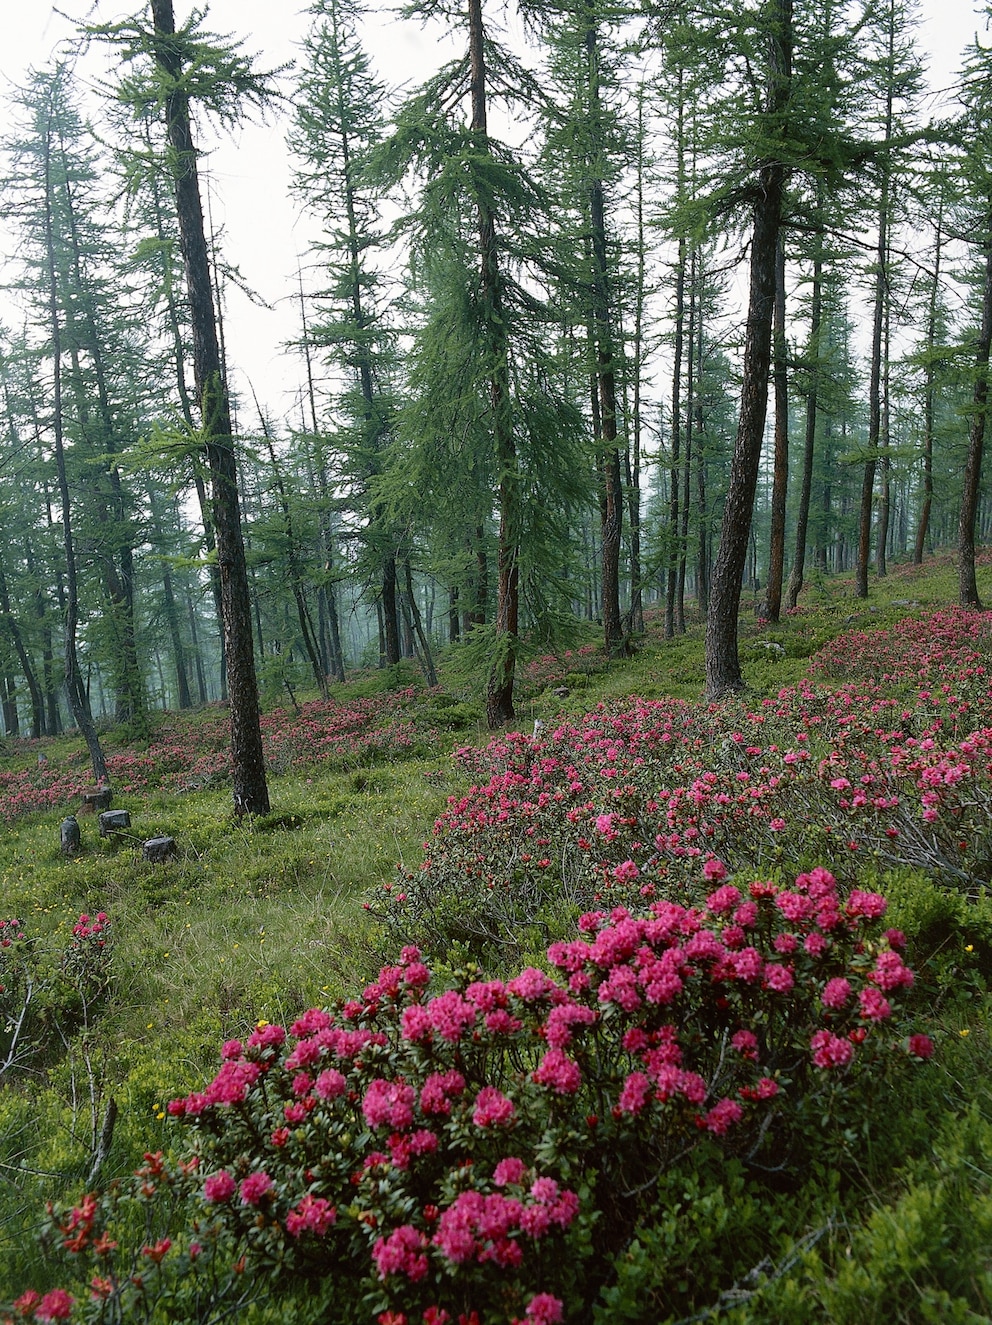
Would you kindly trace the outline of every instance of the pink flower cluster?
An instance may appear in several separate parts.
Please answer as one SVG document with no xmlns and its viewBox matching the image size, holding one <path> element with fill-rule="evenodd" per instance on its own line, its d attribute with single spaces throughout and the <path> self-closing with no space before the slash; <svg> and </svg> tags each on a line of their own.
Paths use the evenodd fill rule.
<svg viewBox="0 0 992 1325">
<path fill-rule="evenodd" d="M 458 1265 L 473 1259 L 481 1264 L 489 1260 L 504 1268 L 519 1266 L 524 1256 L 518 1234 L 539 1240 L 553 1227 L 564 1229 L 570 1225 L 579 1211 L 579 1200 L 574 1192 L 561 1189 L 555 1179 L 544 1177 L 534 1180 L 526 1197 L 521 1198 L 495 1193 L 488 1195 L 472 1190 L 461 1193 L 441 1215 L 433 1243 L 448 1261 Z M 502 1174 L 504 1186 L 508 1180 L 505 1167 Z"/>
<path fill-rule="evenodd" d="M 198 1133 L 202 1196 L 218 1219 L 250 1234 L 260 1219 L 287 1264 L 353 1246 L 358 1222 L 371 1254 L 368 1270 L 403 1318 L 419 1300 L 422 1319 L 457 1320 L 442 1296 L 448 1283 L 461 1304 L 512 1279 L 525 1324 L 556 1319 L 564 1308 L 545 1267 L 568 1262 L 569 1239 L 588 1234 L 578 1193 L 566 1185 L 565 1173 L 596 1172 L 603 1183 L 633 1185 L 705 1136 L 734 1153 L 754 1147 L 827 1072 L 837 1076 L 891 1048 L 921 1060 L 933 1051 L 928 1037 L 897 1029 L 898 997 L 913 982 L 897 931 L 880 932 L 885 899 L 862 889 L 845 896 L 832 873 L 820 866 L 785 882 L 733 880 L 726 864 L 711 852 L 696 867 L 708 890 L 699 905 L 656 898 L 636 912 L 622 906 L 584 913 L 574 937 L 549 946 L 547 971 L 531 965 L 508 980 L 464 978 L 452 988 L 431 994 L 431 977 L 416 947 L 407 947 L 361 994 L 332 1010 L 310 1009 L 286 1029 L 260 1024 L 245 1041 L 226 1041 L 219 1070 L 205 1089 L 168 1106 Z M 569 1163 L 555 1172 L 556 1149 Z"/>
</svg>

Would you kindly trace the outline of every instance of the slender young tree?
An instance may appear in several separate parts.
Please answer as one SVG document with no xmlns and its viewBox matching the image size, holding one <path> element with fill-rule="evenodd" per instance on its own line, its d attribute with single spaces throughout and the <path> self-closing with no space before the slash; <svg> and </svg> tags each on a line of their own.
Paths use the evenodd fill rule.
<svg viewBox="0 0 992 1325">
<path fill-rule="evenodd" d="M 411 177 L 422 183 L 419 198 L 407 221 L 426 307 L 413 352 L 414 398 L 406 415 L 407 435 L 425 477 L 445 452 L 451 459 L 441 504 L 448 503 L 454 485 L 474 482 L 481 498 L 480 525 L 496 510 L 496 608 L 489 639 L 486 691 L 487 722 L 495 728 L 512 719 L 514 682 L 520 643 L 522 600 L 534 610 L 549 583 L 562 577 L 547 561 L 563 542 L 563 525 L 578 498 L 586 494 L 584 432 L 573 404 L 561 392 L 545 346 L 555 319 L 533 288 L 542 275 L 537 257 L 551 230 L 548 208 L 528 172 L 489 132 L 489 59 L 499 55 L 501 94 L 519 106 L 520 88 L 536 96 L 535 84 L 509 53 L 496 47 L 485 28 L 481 0 L 468 0 L 467 9 L 446 15 L 462 29 L 467 43 L 466 57 L 447 66 L 400 109 L 394 134 L 383 144 L 379 170 L 394 181 Z M 436 471 L 432 487 L 440 495 Z"/>
<path fill-rule="evenodd" d="M 316 299 L 319 315 L 309 326 L 310 345 L 324 352 L 341 377 L 335 396 L 336 412 L 348 419 L 348 427 L 335 432 L 334 442 L 342 457 L 359 526 L 360 572 L 370 574 L 382 616 L 385 665 L 397 664 L 400 656 L 396 561 L 403 527 L 391 519 L 386 503 L 374 497 L 390 455 L 398 403 L 391 385 L 395 355 L 375 256 L 384 243 L 377 229 L 375 194 L 361 172 L 364 159 L 383 135 L 386 89 L 373 75 L 356 30 L 363 8 L 354 0 L 316 0 L 310 10 L 312 24 L 304 45 L 305 62 L 299 81 L 300 96 L 289 141 L 298 163 L 293 189 L 307 208 L 318 216 L 323 230 L 314 247 L 316 261 L 327 280 Z M 313 431 L 318 427 L 312 390 Z"/>
<path fill-rule="evenodd" d="M 958 527 L 959 601 L 962 606 L 981 607 L 975 567 L 975 531 L 981 485 L 989 395 L 990 350 L 992 341 L 992 158 L 992 51 L 976 40 L 965 68 L 960 95 L 964 109 L 961 125 L 960 173 L 969 242 L 977 258 L 975 284 L 979 294 L 978 328 L 973 343 L 973 388 L 970 415 L 968 448 L 962 484 L 962 495 Z M 992 20 L 992 6 L 986 4 L 986 15 Z"/>
<path fill-rule="evenodd" d="M 888 416 L 889 346 L 894 273 L 890 261 L 891 236 L 895 217 L 894 192 L 905 153 L 894 141 L 907 135 L 907 119 L 920 86 L 921 70 L 908 30 L 908 14 L 902 0 L 884 0 L 877 16 L 877 35 L 881 51 L 870 70 L 878 84 L 880 140 L 871 158 L 877 183 L 876 236 L 875 259 L 872 271 L 872 329 L 870 358 L 868 431 L 859 510 L 855 592 L 858 598 L 867 598 L 876 479 L 880 461 L 885 481 L 888 477 Z M 876 540 L 876 569 L 884 575 L 888 511 L 887 486 L 883 493 L 880 526 Z"/>
</svg>

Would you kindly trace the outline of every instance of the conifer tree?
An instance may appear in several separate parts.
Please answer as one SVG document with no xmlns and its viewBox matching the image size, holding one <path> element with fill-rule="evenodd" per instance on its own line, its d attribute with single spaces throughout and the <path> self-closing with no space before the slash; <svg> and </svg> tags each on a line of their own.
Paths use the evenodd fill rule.
<svg viewBox="0 0 992 1325">
<path fill-rule="evenodd" d="M 520 274 L 524 270 L 541 285 L 540 255 L 551 228 L 540 191 L 517 159 L 489 133 L 490 65 L 498 60 L 501 99 L 519 106 L 521 91 L 536 97 L 536 87 L 512 56 L 492 41 L 485 27 L 481 0 L 467 0 L 466 11 L 443 11 L 466 34 L 466 56 L 449 64 L 401 107 L 392 136 L 384 143 L 379 166 L 385 178 L 415 180 L 421 191 L 406 221 L 422 292 L 430 302 L 413 353 L 421 391 L 406 415 L 407 436 L 421 453 L 456 448 L 451 471 L 433 476 L 437 501 L 449 501 L 452 481 L 474 475 L 496 511 L 496 603 L 487 668 L 486 718 L 492 728 L 514 718 L 513 688 L 520 641 L 522 600 L 535 610 L 548 584 L 561 576 L 553 560 L 564 543 L 564 520 L 586 489 L 582 423 L 571 401 L 561 393 L 545 345 L 554 317 Z M 419 13 L 442 12 L 441 6 L 422 5 Z M 443 422 L 442 429 L 422 426 L 430 419 Z"/>
<path fill-rule="evenodd" d="M 171 0 L 151 0 L 151 28 L 137 18 L 94 30 L 120 47 L 129 71 L 119 79 L 117 97 L 131 107 L 139 124 L 150 116 L 158 119 L 165 138 L 165 153 L 172 184 L 185 273 L 192 340 L 193 375 L 199 415 L 199 430 L 210 475 L 213 525 L 221 584 L 226 668 L 230 709 L 234 809 L 237 815 L 268 812 L 269 801 L 259 719 L 259 703 L 251 628 L 251 607 L 238 489 L 236 456 L 229 395 L 219 341 L 218 321 L 199 185 L 198 156 L 193 137 L 192 112 L 198 106 L 227 124 L 238 121 L 250 107 L 264 106 L 273 96 L 271 76 L 258 72 L 236 45 L 219 43 L 202 32 L 196 15 L 177 29 Z"/>
<path fill-rule="evenodd" d="M 978 326 L 973 338 L 973 388 L 969 416 L 969 435 L 958 527 L 959 597 L 960 605 L 981 608 L 975 568 L 975 530 L 981 484 L 989 394 L 990 348 L 992 344 L 992 51 L 976 39 L 965 66 L 960 95 L 964 111 L 959 127 L 960 150 L 958 159 L 966 237 L 975 256 L 974 284 L 978 294 Z M 992 6 L 986 5 L 986 15 L 992 20 Z"/>
<path fill-rule="evenodd" d="M 313 249 L 325 279 L 316 298 L 319 314 L 305 332 L 313 346 L 324 351 L 342 379 L 333 393 L 337 411 L 347 417 L 349 426 L 336 432 L 333 443 L 343 456 L 345 475 L 350 481 L 349 501 L 356 505 L 362 554 L 357 571 L 369 570 L 382 615 L 386 665 L 396 664 L 400 658 L 396 560 L 403 536 L 380 493 L 394 435 L 397 404 L 392 386 L 394 352 L 374 256 L 384 242 L 376 227 L 374 192 L 362 175 L 363 160 L 383 135 L 385 89 L 373 75 L 356 31 L 362 8 L 353 0 L 316 0 L 310 10 L 312 25 L 304 45 L 305 63 L 299 77 L 295 124 L 289 140 L 298 162 L 293 191 L 319 219 L 323 230 Z"/>
</svg>

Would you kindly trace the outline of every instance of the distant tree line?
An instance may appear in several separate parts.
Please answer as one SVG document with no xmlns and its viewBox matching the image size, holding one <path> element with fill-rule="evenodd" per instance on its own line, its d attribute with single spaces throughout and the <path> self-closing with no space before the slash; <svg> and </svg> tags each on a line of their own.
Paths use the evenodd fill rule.
<svg viewBox="0 0 992 1325">
<path fill-rule="evenodd" d="M 366 13 L 355 0 L 314 0 L 302 56 L 293 70 L 262 71 L 237 42 L 212 36 L 199 15 L 177 23 L 170 0 L 153 0 L 146 13 L 86 32 L 109 53 L 102 100 L 84 104 L 69 61 L 33 71 L 9 102 L 1 206 L 14 243 L 4 270 L 22 320 L 0 328 L 3 440 L 0 456 L 0 709 L 7 734 L 54 734 L 69 720 L 83 731 L 99 770 L 99 718 L 110 715 L 141 735 L 153 709 L 230 699 L 237 768 L 259 762 L 256 693 L 323 692 L 350 667 L 415 658 L 432 684 L 438 646 L 456 646 L 477 659 L 491 725 L 510 721 L 520 650 L 563 638 L 577 619 L 598 620 L 609 653 L 631 651 L 654 604 L 670 638 L 706 617 L 708 694 L 740 686 L 736 619 L 745 590 L 769 621 L 795 606 L 810 576 L 851 569 L 862 598 L 893 561 L 956 545 L 962 603 L 978 605 L 974 552 L 992 525 L 983 458 L 992 311 L 992 54 L 978 38 L 965 53 L 953 96 L 932 111 L 912 8 L 901 0 L 671 4 L 658 12 L 589 0 L 520 1 L 526 49 L 507 46 L 480 0 L 454 7 L 418 0 L 411 12 L 457 36 L 459 54 L 399 101 L 377 75 L 362 38 Z M 296 417 L 272 420 L 257 400 L 231 397 L 221 314 L 233 272 L 202 208 L 197 135 L 287 105 L 295 190 L 318 236 L 298 279 L 300 385 Z M 267 807 L 261 769 L 235 793 L 243 810 Z"/>
</svg>

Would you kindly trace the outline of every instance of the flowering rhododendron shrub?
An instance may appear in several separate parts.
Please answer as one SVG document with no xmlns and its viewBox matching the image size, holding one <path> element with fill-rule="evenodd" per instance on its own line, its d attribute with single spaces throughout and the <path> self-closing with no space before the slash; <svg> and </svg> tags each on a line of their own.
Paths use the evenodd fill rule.
<svg viewBox="0 0 992 1325">
<path fill-rule="evenodd" d="M 353 767 L 384 759 L 397 760 L 413 756 L 436 742 L 436 732 L 417 705 L 419 692 L 409 688 L 351 700 L 315 700 L 301 704 L 297 710 L 275 709 L 261 717 L 264 757 L 272 773 L 319 767 Z M 185 790 L 225 781 L 230 778 L 230 727 L 228 714 L 222 710 L 214 717 L 198 716 L 194 731 L 174 714 L 161 724 L 146 751 L 108 752 L 107 766 L 114 790 L 131 795 L 157 787 Z M 62 768 L 52 760 L 20 770 L 0 770 L 0 819 L 11 821 L 26 813 L 48 810 L 79 800 L 92 778 L 78 756 L 69 756 Z"/>
<path fill-rule="evenodd" d="M 847 682 L 833 689 L 809 679 L 753 706 L 731 702 L 704 710 L 676 700 L 628 701 L 623 708 L 600 707 L 580 720 L 562 723 L 535 738 L 518 733 L 497 737 L 483 749 L 459 749 L 455 760 L 478 781 L 436 821 L 419 870 L 406 872 L 367 903 L 389 928 L 440 954 L 456 941 L 481 956 L 510 944 L 535 923 L 549 925 L 561 909 L 632 903 L 655 890 L 670 896 L 693 886 L 700 861 L 715 855 L 733 868 L 773 868 L 781 862 L 824 862 L 845 881 L 885 867 L 916 867 L 952 886 L 975 889 L 988 879 L 988 821 L 992 813 L 992 701 L 983 650 L 992 615 L 956 611 L 899 624 L 886 639 L 835 644 L 844 656 L 888 658 L 893 672 L 880 681 Z M 903 649 L 907 660 L 898 679 L 916 695 L 910 703 L 889 694 Z"/>
<path fill-rule="evenodd" d="M 330 1321 L 528 1323 L 583 1319 L 650 1198 L 654 1174 L 669 1171 L 701 1143 L 752 1163 L 803 1164 L 801 1118 L 811 1105 L 840 1130 L 901 1064 L 930 1057 L 932 1042 L 900 1020 L 900 1000 L 913 983 L 900 932 L 884 928 L 885 899 L 863 888 L 844 893 L 829 870 L 815 867 L 787 884 L 731 877 L 714 857 L 701 870 L 706 897 L 698 906 L 657 898 L 635 912 L 622 907 L 585 913 L 572 937 L 550 945 L 547 970 L 529 966 L 505 981 L 467 970 L 439 990 L 418 948 L 410 947 L 353 1001 L 305 1013 L 288 1028 L 261 1023 L 248 1038 L 224 1043 L 219 1069 L 203 1089 L 171 1101 L 167 1111 L 188 1130 L 191 1153 L 177 1172 L 152 1155 L 141 1179 L 143 1200 L 187 1194 L 192 1229 L 185 1241 L 146 1243 L 140 1287 L 134 1287 L 135 1252 L 122 1253 L 109 1213 L 95 1198 L 55 1217 L 55 1242 L 101 1284 L 96 1295 L 71 1307 L 78 1319 L 109 1320 L 173 1273 L 193 1283 L 203 1265 L 230 1286 L 238 1266 L 284 1287 L 296 1281 L 327 1286 L 320 1318 Z"/>
<path fill-rule="evenodd" d="M 63 1035 L 90 1025 L 110 987 L 110 920 L 102 911 L 96 917 L 84 914 L 74 923 L 69 941 L 55 945 L 30 932 L 18 918 L 0 918 L 0 1076 L 24 1068 L 43 1050 L 51 1032 L 44 1022 L 43 1003 L 49 1016 L 56 1015 Z"/>
</svg>

